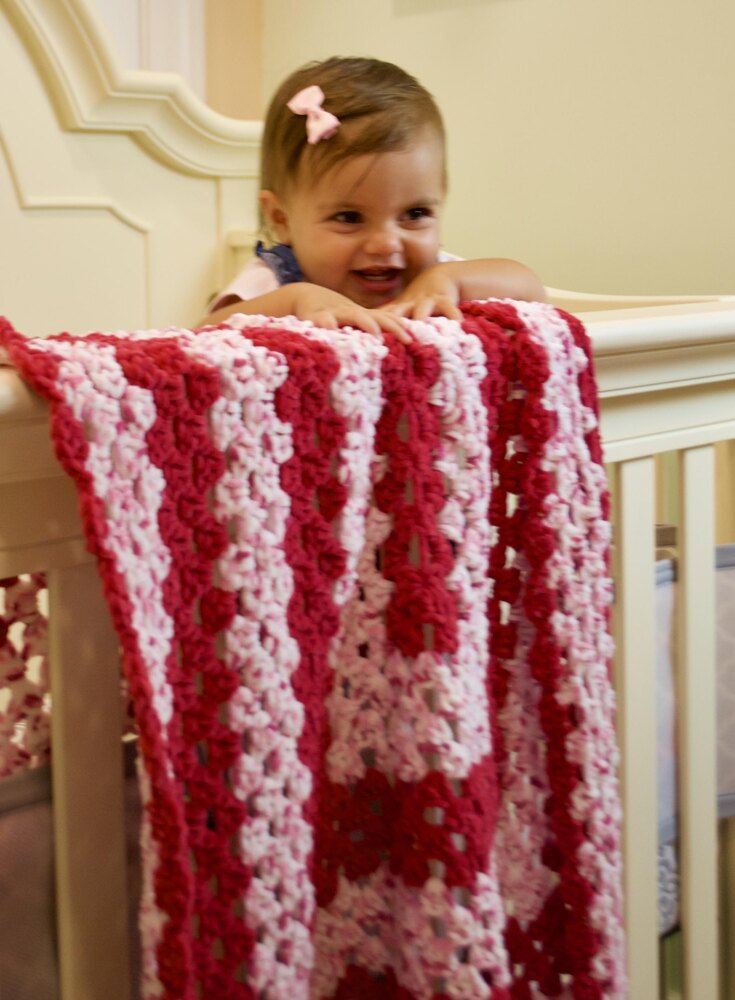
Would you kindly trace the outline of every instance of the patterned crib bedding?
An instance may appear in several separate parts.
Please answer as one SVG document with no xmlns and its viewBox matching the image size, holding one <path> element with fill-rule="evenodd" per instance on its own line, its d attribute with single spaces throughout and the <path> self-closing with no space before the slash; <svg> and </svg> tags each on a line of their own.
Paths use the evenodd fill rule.
<svg viewBox="0 0 735 1000">
<path fill-rule="evenodd" d="M 48 761 L 50 752 L 50 705 L 47 652 L 47 599 L 44 573 L 0 579 L 0 779 L 40 767 Z M 0 788 L 0 809 L 3 800 Z"/>
</svg>

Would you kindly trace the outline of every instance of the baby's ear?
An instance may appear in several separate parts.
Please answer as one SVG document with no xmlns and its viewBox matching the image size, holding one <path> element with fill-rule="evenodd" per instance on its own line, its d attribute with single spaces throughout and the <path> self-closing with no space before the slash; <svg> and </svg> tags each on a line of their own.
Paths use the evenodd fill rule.
<svg viewBox="0 0 735 1000">
<path fill-rule="evenodd" d="M 259 192 L 259 202 L 262 215 L 268 232 L 280 243 L 290 243 L 290 234 L 287 213 L 279 198 L 273 191 L 265 189 Z"/>
</svg>

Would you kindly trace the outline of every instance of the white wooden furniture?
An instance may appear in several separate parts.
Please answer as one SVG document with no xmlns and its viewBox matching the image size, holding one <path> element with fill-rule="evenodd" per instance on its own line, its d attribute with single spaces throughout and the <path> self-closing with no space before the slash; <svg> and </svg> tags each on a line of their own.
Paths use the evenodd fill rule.
<svg viewBox="0 0 735 1000">
<path fill-rule="evenodd" d="M 0 308 L 23 333 L 34 334 L 194 323 L 204 312 L 208 297 L 225 282 L 251 248 L 255 219 L 258 125 L 221 118 L 196 101 L 174 76 L 119 72 L 82 0 L 3 0 L 0 10 Z M 690 1000 L 735 996 L 733 918 L 718 901 L 715 793 L 714 544 L 735 539 L 733 453 L 735 437 L 735 301 L 610 299 L 557 292 L 554 299 L 581 314 L 593 338 L 601 394 L 603 435 L 614 493 L 617 671 L 624 784 L 627 929 L 632 1000 L 652 1000 L 659 995 L 656 876 L 656 777 L 654 645 L 654 525 L 658 520 L 677 523 L 680 580 L 679 735 L 685 996 Z M 67 1000 L 127 1000 L 130 992 L 125 921 L 117 652 L 94 569 L 82 541 L 74 491 L 51 453 L 44 407 L 8 368 L 0 371 L 0 577 L 45 569 L 49 583 L 53 689 L 54 795 L 62 999 Z M 735 857 L 735 837 L 726 835 L 724 857 Z"/>
<path fill-rule="evenodd" d="M 656 681 L 654 663 L 654 522 L 676 522 L 679 571 L 678 638 L 678 728 L 681 783 L 679 792 L 685 996 L 694 1000 L 732 996 L 732 914 L 722 907 L 723 938 L 718 958 L 717 849 L 716 835 L 714 557 L 715 540 L 733 540 L 733 485 L 731 454 L 735 435 L 735 301 L 598 312 L 585 317 L 594 341 L 601 395 L 603 439 L 614 493 L 616 670 L 623 769 L 626 914 L 631 997 L 642 1000 L 659 995 L 659 968 L 656 923 L 657 906 Z"/>
</svg>

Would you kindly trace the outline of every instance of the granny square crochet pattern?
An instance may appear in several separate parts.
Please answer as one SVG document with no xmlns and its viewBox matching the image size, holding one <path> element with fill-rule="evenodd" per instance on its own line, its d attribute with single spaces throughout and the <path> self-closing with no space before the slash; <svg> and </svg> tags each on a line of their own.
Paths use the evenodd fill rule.
<svg viewBox="0 0 735 1000">
<path fill-rule="evenodd" d="M 51 432 L 58 457 L 78 488 L 82 518 L 123 649 L 123 668 L 138 725 L 144 805 L 143 994 L 147 1000 L 529 1000 L 540 997 L 623 998 L 625 993 L 621 892 L 620 825 L 611 658 L 608 496 L 600 446 L 596 391 L 589 341 L 578 321 L 546 304 L 490 301 L 463 304 L 464 321 L 412 322 L 410 345 L 349 330 L 325 331 L 298 320 L 237 316 L 217 327 L 26 339 L 2 320 L 0 339 L 19 371 L 50 404 Z"/>
</svg>

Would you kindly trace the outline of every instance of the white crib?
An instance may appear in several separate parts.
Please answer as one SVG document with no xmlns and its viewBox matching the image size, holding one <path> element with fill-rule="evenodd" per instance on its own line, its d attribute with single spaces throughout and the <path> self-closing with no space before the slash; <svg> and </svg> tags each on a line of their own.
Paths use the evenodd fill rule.
<svg viewBox="0 0 735 1000">
<path fill-rule="evenodd" d="M 658 849 L 655 636 L 656 523 L 676 525 L 678 659 L 677 672 L 681 906 L 685 998 L 713 1000 L 735 996 L 733 905 L 735 835 L 726 822 L 720 838 L 723 871 L 718 875 L 716 744 L 715 544 L 735 541 L 735 444 L 735 301 L 618 299 L 557 292 L 553 300 L 582 316 L 593 338 L 601 397 L 603 435 L 614 498 L 616 677 L 623 765 L 626 919 L 631 999 L 652 1000 L 660 995 L 657 864 Z M 173 76 L 119 73 L 82 0 L 4 0 L 0 10 L 0 188 L 4 217 L 0 246 L 0 309 L 21 331 L 35 335 L 70 330 L 129 328 L 193 322 L 251 248 L 254 222 L 258 126 L 224 119 L 198 104 Z M 82 539 L 74 490 L 52 455 L 44 407 L 9 369 L 0 369 L 0 578 L 40 571 L 47 573 L 52 673 L 53 789 L 61 1000 L 127 1000 L 130 994 L 123 830 L 122 757 L 117 649 L 93 564 Z"/>
<path fill-rule="evenodd" d="M 602 402 L 603 434 L 614 495 L 616 672 L 620 713 L 619 733 L 623 760 L 626 912 L 631 997 L 656 997 L 659 989 L 658 947 L 654 931 L 658 901 L 654 859 L 657 851 L 657 695 L 655 661 L 655 522 L 675 523 L 678 572 L 677 643 L 677 678 L 681 885 L 681 917 L 684 951 L 684 995 L 692 998 L 732 995 L 732 918 L 726 874 L 733 833 L 724 830 L 722 894 L 718 923 L 718 874 L 715 704 L 717 695 L 715 652 L 715 541 L 732 541 L 732 464 L 733 413 L 731 391 L 734 317 L 732 305 L 725 302 L 604 312 L 586 318 L 595 343 Z"/>
</svg>

